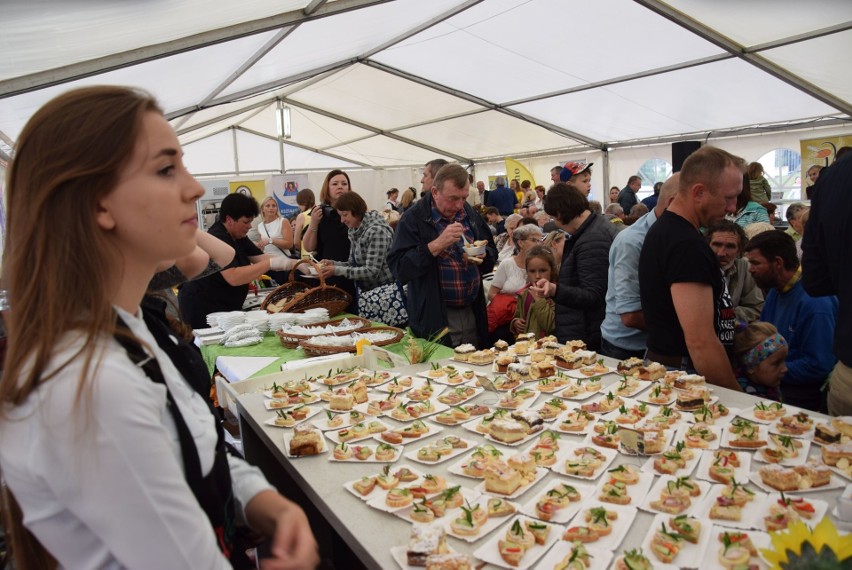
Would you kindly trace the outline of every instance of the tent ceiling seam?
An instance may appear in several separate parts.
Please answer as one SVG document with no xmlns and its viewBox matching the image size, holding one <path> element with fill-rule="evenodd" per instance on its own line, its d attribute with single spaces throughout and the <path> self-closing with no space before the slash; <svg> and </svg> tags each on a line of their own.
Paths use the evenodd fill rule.
<svg viewBox="0 0 852 570">
<path fill-rule="evenodd" d="M 234 81 L 243 74 L 282 41 L 295 31 L 301 24 L 296 24 L 278 31 L 273 37 L 254 53 L 249 56 L 234 72 L 227 77 L 196 105 L 201 109 L 208 103 L 217 95 L 226 89 Z M 190 119 L 193 113 L 191 113 L 182 118 L 178 126 L 183 124 Z"/>
<path fill-rule="evenodd" d="M 743 48 L 745 53 L 755 53 L 768 50 L 795 44 L 804 41 L 815 39 L 852 29 L 852 21 L 847 21 L 832 26 L 783 38 Z"/>
<path fill-rule="evenodd" d="M 301 9 L 208 31 L 161 43 L 132 49 L 110 55 L 70 64 L 61 67 L 36 72 L 0 81 L 0 99 L 25 93 L 47 87 L 53 86 L 181 53 L 280 28 L 286 26 L 386 3 L 393 0 L 337 0 L 330 4 L 321 6 L 311 15 L 306 16 Z"/>
<path fill-rule="evenodd" d="M 461 162 L 470 162 L 470 159 L 443 149 L 436 147 L 387 131 L 378 128 L 368 124 L 359 122 L 325 110 L 299 102 L 298 106 L 303 109 L 312 112 L 355 126 L 374 133 L 377 135 L 385 136 L 401 142 L 449 157 Z M 284 100 L 289 102 L 289 98 Z M 295 101 L 291 102 L 296 105 Z"/>
<path fill-rule="evenodd" d="M 603 143 L 550 123 L 535 118 L 516 110 L 508 109 L 499 104 L 481 98 L 428 80 L 422 77 L 406 72 L 371 59 L 366 59 L 362 63 L 394 75 L 460 98 L 491 110 L 497 111 L 539 126 L 561 136 L 565 136 L 594 148 L 602 148 Z"/>
<path fill-rule="evenodd" d="M 685 29 L 718 46 L 746 62 L 820 101 L 844 113 L 852 115 L 852 106 L 838 97 L 814 85 L 803 78 L 773 63 L 764 57 L 753 53 L 749 53 L 746 47 L 741 45 L 717 31 L 708 27 L 687 15 L 658 0 L 633 0 L 638 4 L 679 25 Z"/>
<path fill-rule="evenodd" d="M 332 153 L 323 150 L 287 140 L 284 144 L 319 154 L 325 155 L 338 160 L 341 160 L 367 168 L 379 170 L 384 168 L 351 159 Z M 241 126 L 237 126 L 233 129 L 273 141 L 279 142 L 279 138 Z"/>
</svg>

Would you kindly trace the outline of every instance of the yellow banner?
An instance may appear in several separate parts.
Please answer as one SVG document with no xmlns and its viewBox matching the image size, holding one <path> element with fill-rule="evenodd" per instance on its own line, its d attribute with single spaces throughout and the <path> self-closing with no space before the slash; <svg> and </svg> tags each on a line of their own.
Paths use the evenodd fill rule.
<svg viewBox="0 0 852 570">
<path fill-rule="evenodd" d="M 516 160 L 509 158 L 504 159 L 507 176 L 507 182 L 512 179 L 517 180 L 519 184 L 525 180 L 530 180 L 531 188 L 535 188 L 535 181 L 533 176 L 525 166 Z"/>
<path fill-rule="evenodd" d="M 230 192 L 233 193 L 237 192 L 251 196 L 260 204 L 266 196 L 266 181 L 262 179 L 260 180 L 229 181 Z"/>
</svg>

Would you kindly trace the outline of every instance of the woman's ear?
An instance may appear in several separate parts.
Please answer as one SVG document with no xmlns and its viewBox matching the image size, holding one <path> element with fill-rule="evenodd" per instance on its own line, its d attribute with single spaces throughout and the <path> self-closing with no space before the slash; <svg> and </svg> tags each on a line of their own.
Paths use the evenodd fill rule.
<svg viewBox="0 0 852 570">
<path fill-rule="evenodd" d="M 116 222 L 107 204 L 100 202 L 97 206 L 96 219 L 97 223 L 103 230 L 110 231 L 114 229 L 116 225 Z"/>
</svg>

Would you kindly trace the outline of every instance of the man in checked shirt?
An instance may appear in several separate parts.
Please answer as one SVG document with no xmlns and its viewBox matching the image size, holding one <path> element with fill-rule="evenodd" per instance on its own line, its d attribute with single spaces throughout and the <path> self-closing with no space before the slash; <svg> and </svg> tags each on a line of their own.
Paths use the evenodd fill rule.
<svg viewBox="0 0 852 570">
<path fill-rule="evenodd" d="M 469 343 L 481 348 L 487 346 L 488 338 L 482 275 L 492 271 L 497 255 L 490 230 L 483 219 L 467 202 L 470 187 L 468 173 L 459 164 L 448 164 L 437 170 L 430 192 L 412 206 L 399 221 L 388 258 L 391 271 L 400 282 L 408 285 L 408 314 L 411 328 L 417 336 L 427 338 L 448 326 L 451 333 L 444 337 L 446 343 L 452 346 Z M 477 241 L 485 242 L 485 254 L 470 258 L 463 246 Z"/>
</svg>

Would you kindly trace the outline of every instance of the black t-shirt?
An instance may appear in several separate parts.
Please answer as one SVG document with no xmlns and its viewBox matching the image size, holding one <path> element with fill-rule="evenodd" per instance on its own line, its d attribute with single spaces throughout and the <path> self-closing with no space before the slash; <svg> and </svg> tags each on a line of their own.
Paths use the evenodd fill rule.
<svg viewBox="0 0 852 570">
<path fill-rule="evenodd" d="M 735 321 L 734 308 L 727 290 L 720 265 L 701 233 L 684 218 L 667 210 L 649 229 L 640 254 L 639 271 L 640 297 L 648 334 L 647 345 L 649 350 L 668 356 L 688 356 L 688 351 L 683 332 L 673 305 L 670 289 L 673 283 L 702 283 L 712 286 L 714 307 L 714 328 L 729 354 L 732 346 Z"/>
<path fill-rule="evenodd" d="M 230 285 L 218 272 L 206 277 L 185 283 L 181 289 L 182 296 L 192 295 L 205 306 L 206 314 L 213 312 L 241 310 L 248 292 L 248 284 L 236 286 Z M 247 266 L 251 264 L 250 257 L 264 254 L 249 238 L 233 239 L 221 222 L 216 222 L 207 232 L 234 248 L 235 255 L 231 263 L 222 270 L 237 267 Z"/>
<path fill-rule="evenodd" d="M 343 224 L 337 211 L 332 208 L 325 208 L 322 219 L 319 224 L 317 239 L 317 258 L 321 260 L 326 259 L 336 261 L 348 261 L 350 252 L 350 243 L 348 235 L 348 228 Z"/>
</svg>

